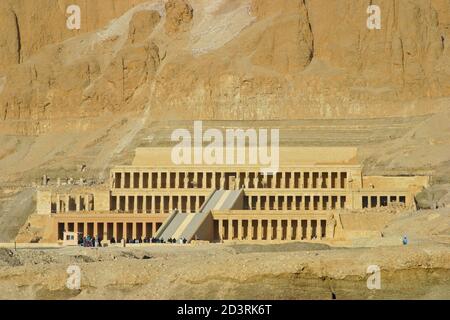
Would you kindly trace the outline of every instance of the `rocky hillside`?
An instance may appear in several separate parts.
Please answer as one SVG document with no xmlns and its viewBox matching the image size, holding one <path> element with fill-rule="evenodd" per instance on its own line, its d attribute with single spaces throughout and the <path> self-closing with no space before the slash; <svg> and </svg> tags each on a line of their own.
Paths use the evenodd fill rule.
<svg viewBox="0 0 450 320">
<path fill-rule="evenodd" d="M 3 0 L 0 4 L 0 128 L 27 128 L 26 133 L 35 133 L 36 123 L 61 119 L 76 119 L 131 112 L 137 114 L 145 110 L 149 119 L 228 119 L 251 120 L 319 118 L 365 118 L 419 115 L 448 109 L 450 92 L 450 4 L 447 0 L 377 1 L 381 9 L 382 30 L 370 30 L 366 27 L 368 0 L 216 0 L 127 0 L 57 0 Z M 66 28 L 66 7 L 74 3 L 81 6 L 81 30 L 71 31 Z"/>
</svg>

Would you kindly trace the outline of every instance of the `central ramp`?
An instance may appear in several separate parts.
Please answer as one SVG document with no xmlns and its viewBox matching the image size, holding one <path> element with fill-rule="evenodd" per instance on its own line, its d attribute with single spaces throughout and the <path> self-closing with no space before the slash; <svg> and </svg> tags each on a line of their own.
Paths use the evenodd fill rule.
<svg viewBox="0 0 450 320">
<path fill-rule="evenodd" d="M 243 189 L 240 190 L 217 190 L 213 191 L 201 208 L 199 212 L 193 213 L 182 213 L 178 211 L 174 211 L 164 223 L 159 230 L 155 237 L 160 240 L 167 242 L 168 239 L 186 239 L 188 242 L 194 239 L 203 240 L 212 240 L 213 236 L 211 232 L 203 231 L 201 229 L 210 230 L 214 228 L 202 228 L 203 226 L 213 223 L 211 212 L 213 210 L 221 210 L 242 209 L 243 205 Z"/>
</svg>

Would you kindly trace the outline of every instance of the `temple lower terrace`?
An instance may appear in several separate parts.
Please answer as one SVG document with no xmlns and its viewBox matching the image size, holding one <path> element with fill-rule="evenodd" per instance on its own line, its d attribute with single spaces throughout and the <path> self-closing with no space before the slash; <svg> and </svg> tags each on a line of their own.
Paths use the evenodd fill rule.
<svg viewBox="0 0 450 320">
<path fill-rule="evenodd" d="M 415 207 L 414 195 L 429 184 L 429 176 L 362 176 L 362 166 L 357 161 L 357 149 L 352 147 L 323 148 L 319 147 L 280 147 L 280 170 L 274 175 L 262 174 L 258 166 L 245 164 L 237 165 L 173 165 L 170 159 L 171 148 L 137 148 L 133 163 L 128 166 L 116 166 L 111 169 L 109 185 L 102 187 L 83 187 L 67 192 L 61 188 L 42 187 L 38 190 L 37 214 L 49 216 L 49 240 L 55 242 L 63 239 L 65 232 L 117 241 L 143 240 L 148 238 L 199 240 L 218 242 L 233 240 L 266 241 L 315 240 L 333 240 L 339 236 L 341 212 L 395 206 L 401 209 L 410 209 Z"/>
</svg>

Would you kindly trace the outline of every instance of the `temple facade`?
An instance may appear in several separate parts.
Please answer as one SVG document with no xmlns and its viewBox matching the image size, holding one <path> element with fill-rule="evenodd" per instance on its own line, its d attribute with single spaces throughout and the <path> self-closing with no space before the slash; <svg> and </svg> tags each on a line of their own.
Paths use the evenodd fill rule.
<svg viewBox="0 0 450 320">
<path fill-rule="evenodd" d="M 428 184 L 429 176 L 363 176 L 362 167 L 357 161 L 356 148 L 301 148 L 288 147 L 280 149 L 280 168 L 276 174 L 263 174 L 257 166 L 248 164 L 232 165 L 173 165 L 170 160 L 170 148 L 138 148 L 132 165 L 112 167 L 109 182 L 104 188 L 82 187 L 65 192 L 60 190 L 42 188 L 38 190 L 37 213 L 51 216 L 52 240 L 57 241 L 62 239 L 64 231 L 115 241 L 154 238 L 167 236 L 218 242 L 232 240 L 267 241 L 311 240 L 334 239 L 337 213 L 352 210 L 358 210 L 396 205 L 406 209 L 414 208 L 414 195 Z"/>
</svg>

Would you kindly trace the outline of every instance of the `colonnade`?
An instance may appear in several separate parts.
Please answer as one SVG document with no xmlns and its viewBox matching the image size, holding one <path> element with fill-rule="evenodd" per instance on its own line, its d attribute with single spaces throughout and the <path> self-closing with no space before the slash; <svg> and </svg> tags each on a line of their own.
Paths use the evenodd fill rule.
<svg viewBox="0 0 450 320">
<path fill-rule="evenodd" d="M 362 196 L 362 208 L 374 208 L 385 207 L 387 206 L 391 203 L 397 203 L 406 204 L 407 202 L 407 197 L 404 195 L 372 195 L 368 196 Z"/>
<path fill-rule="evenodd" d="M 158 222 L 58 222 L 58 239 L 61 240 L 64 231 L 74 232 L 84 236 L 91 235 L 89 236 L 99 238 L 110 240 L 113 238 L 119 243 L 122 239 L 141 239 L 150 238 L 156 235 L 158 229 L 162 223 Z"/>
<path fill-rule="evenodd" d="M 341 209 L 345 208 L 347 197 L 345 196 L 300 195 L 272 195 L 249 195 L 244 197 L 244 201 L 245 209 L 256 210 L 299 210 L 303 211 L 312 210 L 328 210 Z"/>
<path fill-rule="evenodd" d="M 54 203 L 52 200 L 51 209 L 52 213 L 73 212 L 87 211 L 91 211 L 95 209 L 95 203 L 93 194 L 80 194 L 72 195 L 64 194 L 66 195 L 57 194 Z"/>
<path fill-rule="evenodd" d="M 293 189 L 343 189 L 348 188 L 348 173 L 344 171 L 285 171 L 279 172 L 274 175 L 265 175 L 259 172 L 240 172 L 236 171 L 232 172 L 209 172 L 205 171 L 201 172 L 181 172 L 177 171 L 173 172 L 165 171 L 152 172 L 140 171 L 112 171 L 111 176 L 111 187 L 114 189 L 160 189 L 173 188 L 177 189 L 196 188 L 239 189 L 243 187 L 250 189 L 254 188 Z"/>
<path fill-rule="evenodd" d="M 206 196 L 200 195 L 122 195 L 118 195 L 114 196 L 111 196 L 111 211 L 115 211 L 129 213 L 170 213 L 172 210 L 177 209 L 184 213 L 198 212 L 205 201 Z"/>
<path fill-rule="evenodd" d="M 262 218 L 258 219 L 248 218 L 231 218 L 222 218 L 216 219 L 214 224 L 216 240 L 288 240 L 297 240 L 330 239 L 334 237 L 334 232 L 335 222 L 325 219 L 304 219 Z"/>
</svg>

